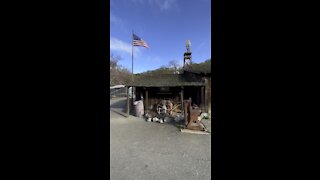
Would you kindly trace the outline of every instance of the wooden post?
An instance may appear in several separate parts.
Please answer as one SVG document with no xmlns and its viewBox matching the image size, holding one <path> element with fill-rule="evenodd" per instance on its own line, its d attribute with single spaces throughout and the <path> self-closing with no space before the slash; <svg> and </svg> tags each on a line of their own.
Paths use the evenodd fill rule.
<svg viewBox="0 0 320 180">
<path fill-rule="evenodd" d="M 180 93 L 181 97 L 181 106 L 182 114 L 184 114 L 184 102 L 183 104 L 184 96 L 184 91 L 182 86 L 181 88 L 181 95 Z"/>
<path fill-rule="evenodd" d="M 204 109 L 205 103 L 204 90 L 204 86 L 202 86 L 201 89 L 201 110 L 204 111 L 205 111 L 205 107 Z"/>
<path fill-rule="evenodd" d="M 208 112 L 208 81 L 209 80 L 205 79 L 205 111 Z"/>
<path fill-rule="evenodd" d="M 145 94 L 145 113 L 148 112 L 148 106 L 149 108 L 148 103 L 148 90 L 146 87 Z"/>
<path fill-rule="evenodd" d="M 211 113 L 211 94 L 212 96 L 211 89 L 211 78 L 208 78 L 208 113 Z"/>
<path fill-rule="evenodd" d="M 130 100 L 129 95 L 129 88 L 127 85 L 126 89 L 127 99 L 127 107 L 126 112 L 128 116 L 130 111 L 129 112 L 130 104 L 129 98 Z"/>
<path fill-rule="evenodd" d="M 201 104 L 201 98 L 200 100 L 201 94 L 201 89 L 199 87 L 195 87 L 197 88 L 197 98 L 196 102 L 199 106 L 200 108 L 201 106 L 200 107 Z"/>
<path fill-rule="evenodd" d="M 141 94 L 140 93 L 141 91 L 139 87 L 136 87 L 135 90 L 136 99 L 134 100 L 138 101 L 136 100 L 141 100 Z"/>
</svg>

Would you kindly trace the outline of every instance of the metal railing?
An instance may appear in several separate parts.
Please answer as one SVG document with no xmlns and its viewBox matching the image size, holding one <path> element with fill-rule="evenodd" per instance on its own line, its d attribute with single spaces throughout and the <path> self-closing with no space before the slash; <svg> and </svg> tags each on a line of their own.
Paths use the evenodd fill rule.
<svg viewBox="0 0 320 180">
<path fill-rule="evenodd" d="M 110 98 L 125 97 L 127 96 L 126 91 L 126 87 L 110 87 Z"/>
</svg>

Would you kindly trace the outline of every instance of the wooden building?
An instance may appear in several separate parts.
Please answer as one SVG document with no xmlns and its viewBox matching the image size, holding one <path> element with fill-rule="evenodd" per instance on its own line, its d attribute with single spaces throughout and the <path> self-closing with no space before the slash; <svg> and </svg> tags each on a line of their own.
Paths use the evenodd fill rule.
<svg viewBox="0 0 320 180">
<path fill-rule="evenodd" d="M 165 99 L 171 99 L 176 102 L 180 102 L 183 107 L 183 100 L 192 99 L 192 104 L 195 104 L 202 109 L 200 110 L 203 112 L 211 113 L 211 66 L 205 66 L 197 64 L 191 64 L 189 68 L 184 70 L 182 74 L 172 74 L 150 75 L 134 75 L 134 83 L 127 84 L 127 89 L 130 87 L 134 87 L 136 96 L 136 100 L 143 100 L 144 108 L 145 112 L 154 111 L 155 105 Z M 129 110 L 131 107 L 127 106 L 127 112 L 129 115 Z M 132 105 L 132 103 L 129 103 L 129 97 L 128 99 L 128 105 Z"/>
</svg>

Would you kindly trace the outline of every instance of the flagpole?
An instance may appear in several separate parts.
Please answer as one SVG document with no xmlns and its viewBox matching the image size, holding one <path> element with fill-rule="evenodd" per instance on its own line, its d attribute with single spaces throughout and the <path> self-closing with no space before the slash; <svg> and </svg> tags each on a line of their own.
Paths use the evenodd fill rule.
<svg viewBox="0 0 320 180">
<path fill-rule="evenodd" d="M 132 84 L 134 80 L 133 73 L 133 48 L 134 50 L 133 41 L 134 37 L 133 36 L 134 33 L 132 29 Z M 133 94 L 134 96 L 133 85 L 132 87 L 132 103 L 133 101 Z"/>
<path fill-rule="evenodd" d="M 132 82 L 133 80 L 133 29 L 132 31 Z"/>
</svg>

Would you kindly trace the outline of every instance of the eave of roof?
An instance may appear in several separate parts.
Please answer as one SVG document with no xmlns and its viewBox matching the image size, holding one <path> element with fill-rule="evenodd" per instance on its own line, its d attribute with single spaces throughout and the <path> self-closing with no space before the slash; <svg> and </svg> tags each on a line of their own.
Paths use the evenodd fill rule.
<svg viewBox="0 0 320 180">
<path fill-rule="evenodd" d="M 136 75 L 134 78 L 134 82 L 132 83 L 128 83 L 127 86 L 144 87 L 169 87 L 188 86 L 204 86 L 204 83 L 200 78 L 194 77 L 185 76 L 184 74 L 164 74 L 160 75 Z"/>
</svg>

